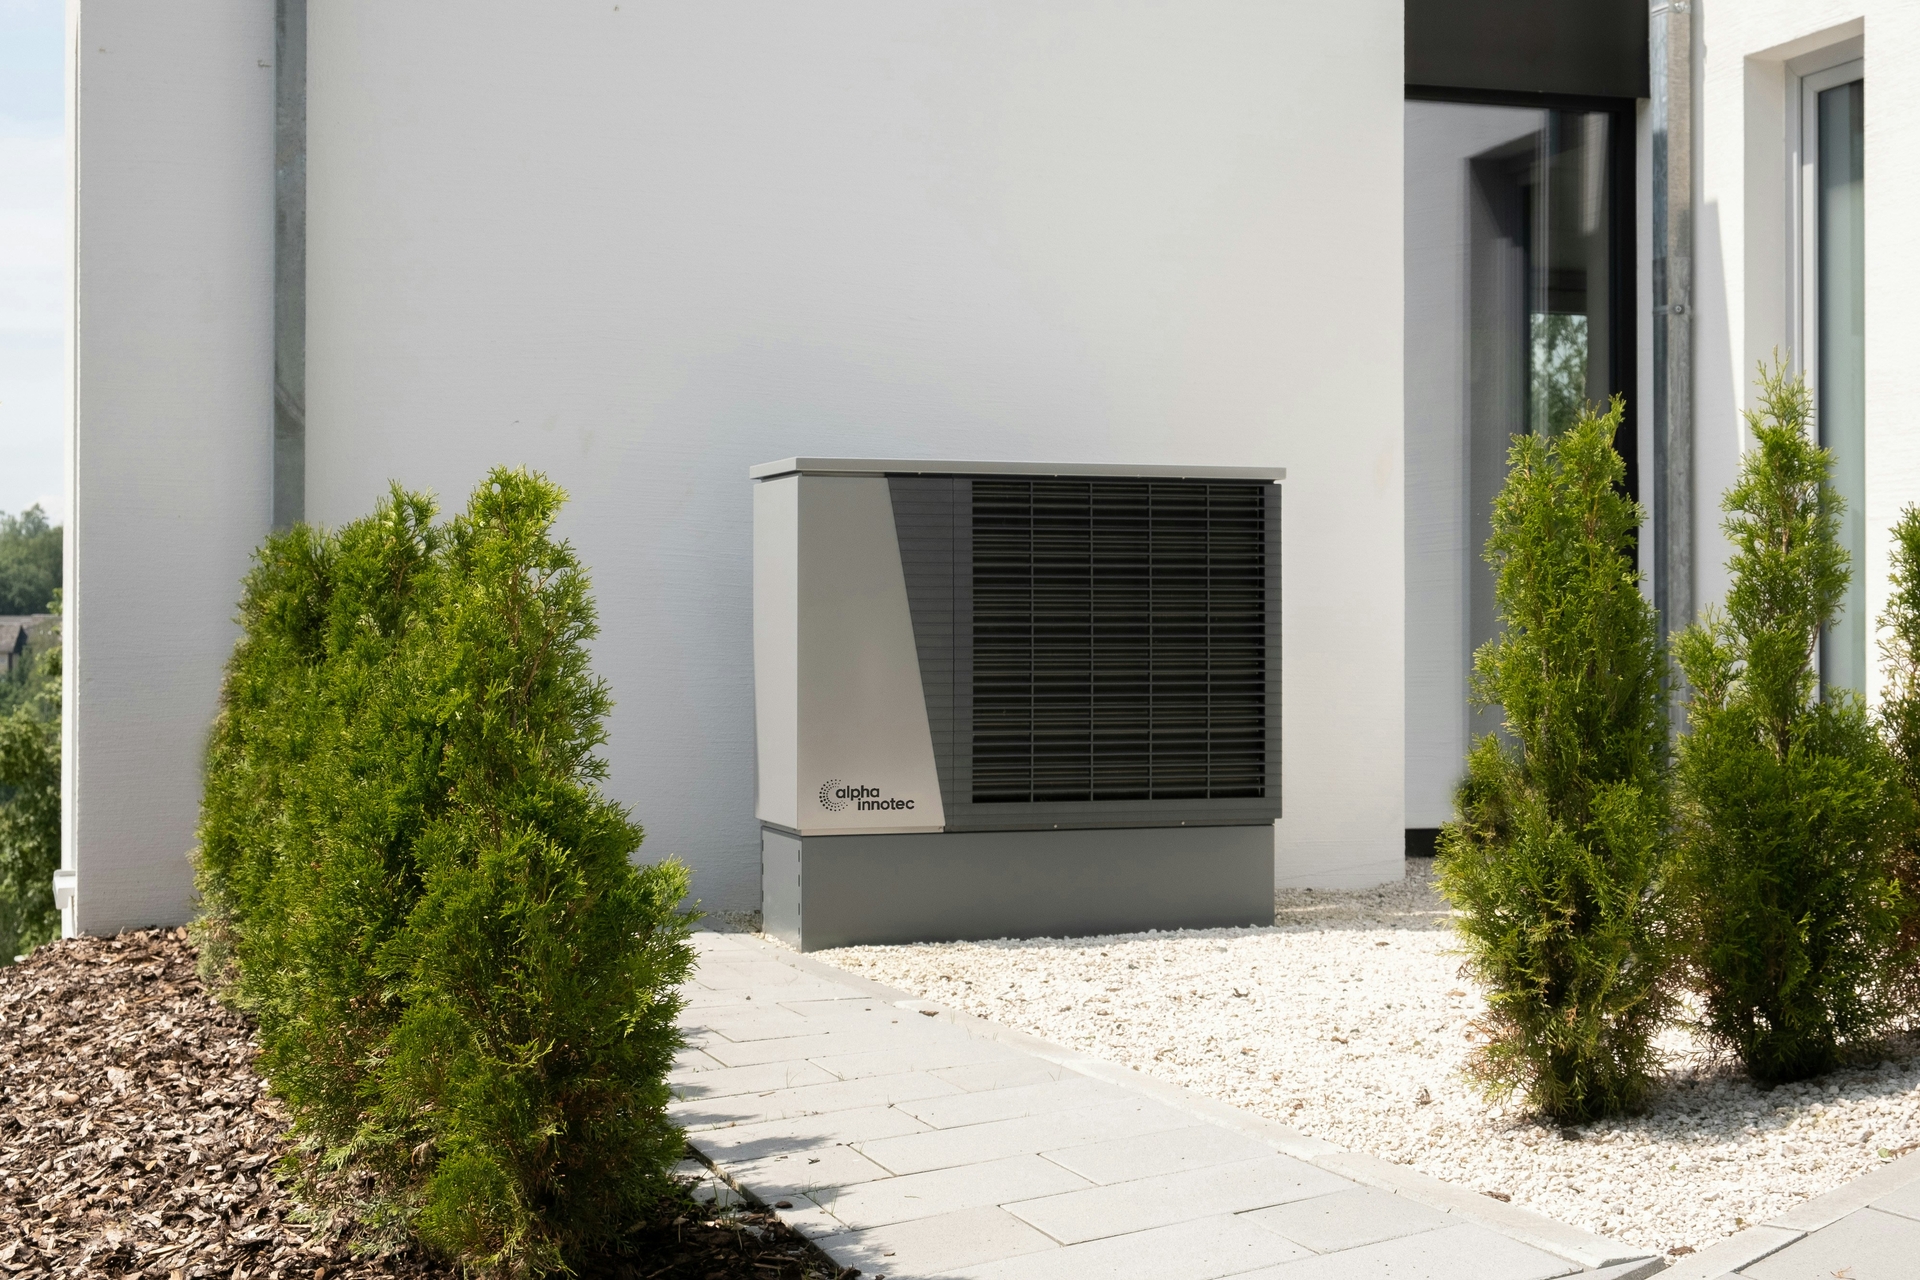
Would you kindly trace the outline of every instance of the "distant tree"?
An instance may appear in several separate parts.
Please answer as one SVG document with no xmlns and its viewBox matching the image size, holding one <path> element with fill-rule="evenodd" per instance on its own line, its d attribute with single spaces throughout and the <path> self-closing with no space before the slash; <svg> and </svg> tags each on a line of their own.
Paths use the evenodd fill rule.
<svg viewBox="0 0 1920 1280">
<path fill-rule="evenodd" d="M 18 615 L 48 612 L 55 591 L 62 585 L 62 532 L 59 526 L 50 525 L 42 508 L 36 504 L 15 516 L 0 512 L 0 615 Z"/>
</svg>

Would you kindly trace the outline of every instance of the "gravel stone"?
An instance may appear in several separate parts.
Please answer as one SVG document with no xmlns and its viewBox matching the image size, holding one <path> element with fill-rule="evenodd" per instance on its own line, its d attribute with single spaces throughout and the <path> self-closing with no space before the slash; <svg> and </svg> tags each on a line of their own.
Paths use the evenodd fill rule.
<svg viewBox="0 0 1920 1280">
<path fill-rule="evenodd" d="M 1203 1093 L 1355 1151 L 1370 1153 L 1648 1250 L 1690 1252 L 1842 1184 L 1920 1145 L 1920 1038 L 1897 1037 L 1854 1066 L 1817 1080 L 1762 1093 L 1680 1028 L 1661 1041 L 1669 1062 L 1647 1114 L 1570 1130 L 1539 1123 L 1515 1106 L 1489 1103 L 1461 1071 L 1486 1001 L 1462 970 L 1449 910 L 1433 890 L 1428 860 L 1410 860 L 1406 883 L 1362 892 L 1282 892 L 1273 927 L 1148 933 L 1119 936 L 844 948 L 815 952 L 813 958 Z"/>
</svg>

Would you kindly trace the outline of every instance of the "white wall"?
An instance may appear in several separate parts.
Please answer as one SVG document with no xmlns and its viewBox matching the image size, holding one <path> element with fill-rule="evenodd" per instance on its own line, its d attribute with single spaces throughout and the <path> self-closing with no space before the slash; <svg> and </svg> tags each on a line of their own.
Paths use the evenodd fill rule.
<svg viewBox="0 0 1920 1280">
<path fill-rule="evenodd" d="M 69 23 L 76 106 L 69 129 L 75 185 L 72 412 L 69 427 L 63 866 L 77 870 L 78 902 L 65 927 L 95 933 L 187 919 L 203 753 L 223 663 L 236 635 L 230 621 L 250 550 L 267 528 L 270 461 L 274 35 L 272 0 L 69 0 Z"/>
<path fill-rule="evenodd" d="M 1849 38 L 1865 36 L 1867 565 L 1854 568 L 1866 575 L 1868 613 L 1877 618 L 1888 600 L 1888 532 L 1903 505 L 1920 500 L 1920 435 L 1912 424 L 1920 396 L 1920 303 L 1920 208 L 1920 5 L 1910 0 L 1731 0 L 1696 9 L 1701 63 L 1699 106 L 1700 165 L 1696 276 L 1697 600 L 1713 603 L 1725 595 L 1728 546 L 1719 531 L 1721 495 L 1734 477 L 1745 434 L 1737 412 L 1752 405 L 1754 366 L 1777 348 L 1790 355 L 1795 346 L 1789 318 L 1788 123 L 1793 61 Z M 1877 700 L 1881 680 L 1876 669 L 1870 678 L 1869 697 Z"/>
<path fill-rule="evenodd" d="M 798 454 L 1284 465 L 1285 483 L 1285 802 L 1276 875 L 1286 883 L 1367 883 L 1398 876 L 1402 851 L 1401 5 L 1385 0 L 1328 6 L 1259 0 L 1150 5 L 933 2 L 517 4 L 341 0 L 309 9 L 308 515 L 335 523 L 365 512 L 390 476 L 459 504 L 490 463 L 544 468 L 574 495 L 562 525 L 592 567 L 604 628 L 595 661 L 614 689 L 610 786 L 649 829 L 645 854 L 685 856 L 710 908 L 758 904 L 750 644 L 750 463 Z"/>
</svg>

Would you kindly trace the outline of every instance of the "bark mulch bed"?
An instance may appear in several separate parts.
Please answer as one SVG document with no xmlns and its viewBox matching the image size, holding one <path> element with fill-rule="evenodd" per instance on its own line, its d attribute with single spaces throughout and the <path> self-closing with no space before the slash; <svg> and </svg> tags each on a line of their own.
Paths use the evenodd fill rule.
<svg viewBox="0 0 1920 1280">
<path fill-rule="evenodd" d="M 149 930 L 107 939 L 71 939 L 40 948 L 23 962 L 0 969 L 0 1271 L 11 1277 L 140 1275 L 175 1280 L 273 1278 L 452 1280 L 456 1272 L 409 1249 L 380 1249 L 339 1212 L 302 1210 L 274 1172 L 289 1146 L 286 1115 L 251 1067 L 256 1051 L 247 1020 L 214 1000 L 195 975 L 195 954 L 183 930 Z M 714 1212 L 687 1198 L 636 1237 L 620 1259 L 608 1259 L 601 1274 L 657 1280 L 822 1280 L 849 1277 L 771 1215 L 753 1208 Z"/>
</svg>

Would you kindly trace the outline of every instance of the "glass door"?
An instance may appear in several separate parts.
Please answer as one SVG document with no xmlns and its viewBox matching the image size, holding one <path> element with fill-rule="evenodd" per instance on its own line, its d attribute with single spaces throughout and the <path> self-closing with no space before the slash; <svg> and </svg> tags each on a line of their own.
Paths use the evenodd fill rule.
<svg viewBox="0 0 1920 1280">
<path fill-rule="evenodd" d="M 1834 455 L 1834 484 L 1846 506 L 1841 518 L 1841 542 L 1851 557 L 1852 578 L 1838 618 L 1821 637 L 1820 662 L 1822 686 L 1866 692 L 1871 626 L 1866 604 L 1864 260 L 1864 85 L 1861 62 L 1854 61 L 1802 80 L 1802 179 L 1805 198 L 1804 290 L 1806 298 L 1803 367 L 1813 383 L 1819 440 Z"/>
<path fill-rule="evenodd" d="M 1466 704 L 1472 654 L 1496 633 L 1492 574 L 1481 558 L 1513 435 L 1562 431 L 1586 404 L 1626 394 L 1633 414 L 1631 118 L 1623 109 L 1574 110 L 1447 101 L 1409 101 L 1405 106 L 1405 345 L 1407 802 L 1409 830 L 1430 830 L 1448 819 L 1471 739 L 1497 728 L 1498 712 L 1473 715 Z M 1620 432 L 1631 487 L 1637 474 L 1631 423 Z"/>
</svg>

